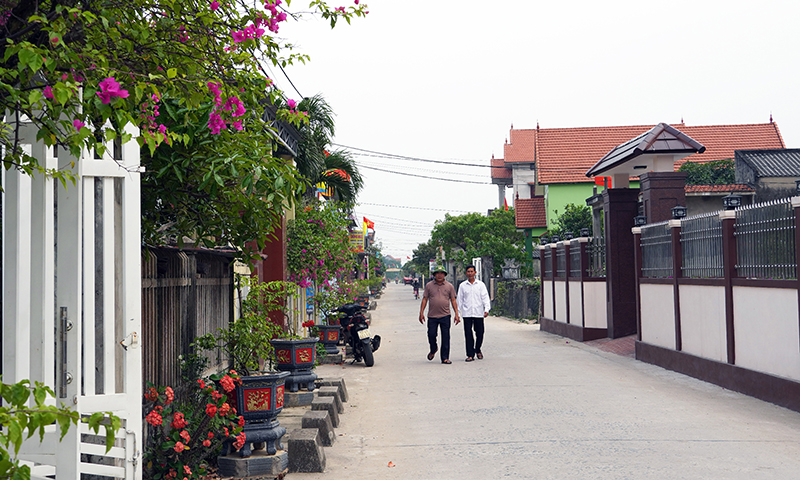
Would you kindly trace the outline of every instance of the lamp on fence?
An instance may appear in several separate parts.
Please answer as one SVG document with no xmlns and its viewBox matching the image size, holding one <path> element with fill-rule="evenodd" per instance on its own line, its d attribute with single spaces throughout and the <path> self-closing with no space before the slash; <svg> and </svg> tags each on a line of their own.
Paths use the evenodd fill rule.
<svg viewBox="0 0 800 480">
<path fill-rule="evenodd" d="M 564 235 L 565 240 L 572 240 L 574 237 L 573 233 L 569 231 L 566 231 Z"/>
<path fill-rule="evenodd" d="M 673 220 L 674 219 L 679 219 L 683 218 L 687 216 L 687 208 L 683 206 L 677 205 L 679 206 L 673 207 L 671 210 Z"/>
<path fill-rule="evenodd" d="M 557 243 L 561 240 L 560 236 L 556 235 L 553 235 L 551 240 L 553 243 Z"/>
<path fill-rule="evenodd" d="M 642 215 L 641 215 L 634 217 L 634 224 L 636 227 L 640 227 L 646 225 L 647 223 L 647 217 Z"/>
<path fill-rule="evenodd" d="M 800 180 L 797 180 L 795 181 L 796 185 L 795 194 L 799 196 L 800 196 Z"/>
<path fill-rule="evenodd" d="M 549 243 L 549 238 L 545 236 L 541 236 L 540 239 L 540 244 L 543 245 L 544 245 Z"/>
<path fill-rule="evenodd" d="M 736 208 L 741 206 L 742 202 L 742 196 L 734 194 L 730 194 L 722 198 L 723 206 L 728 210 L 732 210 Z"/>
<path fill-rule="evenodd" d="M 581 228 L 580 231 L 580 236 L 583 237 L 589 237 L 591 233 L 589 229 L 587 228 Z"/>
</svg>

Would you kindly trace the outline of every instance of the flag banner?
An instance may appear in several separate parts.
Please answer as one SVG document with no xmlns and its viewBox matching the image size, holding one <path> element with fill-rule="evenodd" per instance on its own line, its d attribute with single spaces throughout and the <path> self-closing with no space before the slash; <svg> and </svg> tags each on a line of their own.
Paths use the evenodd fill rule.
<svg viewBox="0 0 800 480">
<path fill-rule="evenodd" d="M 350 244 L 353 251 L 357 253 L 361 253 L 364 252 L 364 233 L 361 231 L 355 231 L 350 233 Z"/>
</svg>

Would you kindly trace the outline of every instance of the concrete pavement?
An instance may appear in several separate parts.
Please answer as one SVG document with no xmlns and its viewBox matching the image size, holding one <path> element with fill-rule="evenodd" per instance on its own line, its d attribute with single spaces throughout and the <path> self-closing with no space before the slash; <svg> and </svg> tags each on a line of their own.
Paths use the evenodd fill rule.
<svg viewBox="0 0 800 480">
<path fill-rule="evenodd" d="M 417 321 L 419 305 L 409 286 L 390 284 L 373 314 L 371 331 L 384 339 L 372 369 L 360 364 L 324 365 L 317 368 L 318 376 L 344 376 L 350 394 L 333 447 L 326 448 L 327 472 L 320 474 L 290 474 L 290 478 L 315 479 L 373 478 L 378 479 L 478 479 L 511 478 L 562 479 L 800 479 L 800 414 L 647 364 L 539 331 L 536 325 L 521 324 L 501 317 L 487 318 L 483 360 L 466 363 L 462 325 L 451 327 L 451 366 L 427 360 L 426 328 Z"/>
</svg>

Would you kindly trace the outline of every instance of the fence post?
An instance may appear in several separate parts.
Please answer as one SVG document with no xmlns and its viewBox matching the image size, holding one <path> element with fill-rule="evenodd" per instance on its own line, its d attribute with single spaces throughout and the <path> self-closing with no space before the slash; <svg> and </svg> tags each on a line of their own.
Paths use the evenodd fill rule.
<svg viewBox="0 0 800 480">
<path fill-rule="evenodd" d="M 632 232 L 634 236 L 634 259 L 635 281 L 635 287 L 636 293 L 635 297 L 636 307 L 635 305 L 636 313 L 637 339 L 640 342 L 642 338 L 641 327 L 641 307 L 640 284 L 640 278 L 642 274 L 642 262 L 641 239 L 641 227 L 633 227 Z"/>
<path fill-rule="evenodd" d="M 571 261 L 570 252 L 570 240 L 563 241 L 565 267 L 564 272 L 565 294 L 565 320 L 567 324 L 570 324 L 570 289 L 569 282 Z"/>
<path fill-rule="evenodd" d="M 672 251 L 673 263 L 673 293 L 674 307 L 675 329 L 675 341 L 676 351 L 682 351 L 681 317 L 680 312 L 679 278 L 681 277 L 682 269 L 682 255 L 680 239 L 681 225 L 681 220 L 670 220 L 667 227 L 671 230 Z"/>
<path fill-rule="evenodd" d="M 723 264 L 723 272 L 725 295 L 725 310 L 727 361 L 730 364 L 735 364 L 734 306 L 733 299 L 733 285 L 732 279 L 736 277 L 737 247 L 734 233 L 735 215 L 735 211 L 731 210 L 722 210 L 719 215 L 722 222 Z"/>
<path fill-rule="evenodd" d="M 798 310 L 800 313 L 800 196 L 791 197 L 791 202 L 794 212 L 795 220 L 794 224 L 795 244 L 795 264 L 798 294 Z"/>
</svg>

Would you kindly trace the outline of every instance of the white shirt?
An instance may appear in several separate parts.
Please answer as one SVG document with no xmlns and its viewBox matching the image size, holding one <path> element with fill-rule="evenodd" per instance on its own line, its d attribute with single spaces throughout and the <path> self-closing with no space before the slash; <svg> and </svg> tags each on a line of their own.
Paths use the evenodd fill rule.
<svg viewBox="0 0 800 480">
<path fill-rule="evenodd" d="M 469 280 L 462 282 L 459 286 L 457 297 L 457 302 L 462 317 L 478 317 L 483 318 L 485 313 L 489 312 L 491 308 L 489 295 L 485 285 L 482 281 L 475 279 L 474 283 L 470 283 Z"/>
</svg>

